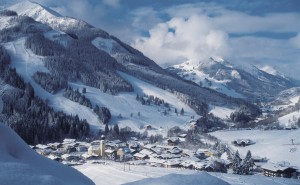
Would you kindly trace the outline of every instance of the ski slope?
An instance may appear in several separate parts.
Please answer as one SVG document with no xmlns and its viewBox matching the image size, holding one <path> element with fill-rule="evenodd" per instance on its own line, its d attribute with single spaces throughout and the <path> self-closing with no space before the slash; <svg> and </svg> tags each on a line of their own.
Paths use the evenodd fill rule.
<svg viewBox="0 0 300 185">
<path fill-rule="evenodd" d="M 153 132 L 165 134 L 168 129 L 174 126 L 188 127 L 186 123 L 190 120 L 191 116 L 198 116 L 195 112 L 185 104 L 178 100 L 175 95 L 149 84 L 144 82 L 124 73 L 118 73 L 134 86 L 134 92 L 130 93 L 121 93 L 115 96 L 104 93 L 98 89 L 83 85 L 84 84 L 72 82 L 68 84 L 74 88 L 82 89 L 84 86 L 87 90 L 86 97 L 90 99 L 93 105 L 96 105 L 108 107 L 111 111 L 112 117 L 111 124 L 118 124 L 122 127 L 128 126 L 135 130 L 140 130 L 146 125 L 151 125 L 154 127 Z M 34 88 L 36 95 L 49 102 L 49 105 L 58 111 L 63 111 L 68 114 L 78 115 L 80 119 L 86 119 L 91 126 L 92 130 L 96 131 L 105 126 L 98 120 L 98 116 L 91 109 L 74 102 L 62 96 L 63 92 L 59 92 L 53 95 L 44 90 L 44 89 L 33 80 L 32 76 L 37 71 L 49 72 L 47 68 L 44 67 L 43 61 L 43 57 L 36 55 L 24 47 L 25 37 L 16 41 L 7 43 L 4 45 L 11 57 L 12 61 L 12 67 L 15 67 L 18 73 L 23 77 L 26 82 L 30 82 Z M 146 94 L 163 99 L 170 104 L 171 110 L 167 116 L 162 113 L 167 109 L 163 106 L 153 106 L 141 105 L 141 103 L 136 100 L 136 95 L 137 93 L 141 95 Z M 179 111 L 183 108 L 185 112 L 184 116 L 174 114 L 175 107 Z M 118 118 L 120 114 L 123 118 Z M 140 116 L 138 116 L 138 112 L 140 112 Z"/>
<path fill-rule="evenodd" d="M 247 151 L 250 150 L 253 156 L 267 157 L 269 160 L 269 162 L 273 162 L 275 163 L 285 161 L 289 163 L 293 166 L 300 168 L 300 162 L 299 158 L 300 154 L 300 130 L 274 130 L 270 131 L 256 130 L 251 130 L 221 131 L 217 131 L 210 134 L 218 138 L 225 143 L 230 145 L 234 151 L 239 150 L 240 154 L 245 156 Z M 240 147 L 234 146 L 231 142 L 237 139 L 250 139 L 256 142 L 256 144 L 245 147 Z M 291 139 L 293 139 L 295 145 L 292 145 Z"/>
<path fill-rule="evenodd" d="M 27 145 L 12 129 L 2 123 L 0 123 L 0 180 L 0 185 L 17 185 L 24 184 L 31 185 L 35 184 L 52 185 L 93 185 L 93 182 L 82 174 L 72 168 L 51 160 L 38 154 Z"/>
<path fill-rule="evenodd" d="M 121 93 L 117 95 L 113 96 L 102 92 L 98 89 L 94 88 L 78 83 L 70 83 L 71 86 L 76 89 L 81 89 L 85 87 L 88 90 L 85 96 L 91 100 L 93 104 L 97 104 L 100 106 L 104 106 L 109 108 L 113 118 L 112 117 L 111 124 L 119 124 L 120 127 L 124 127 L 128 126 L 137 131 L 142 131 L 145 125 L 151 125 L 154 129 L 147 132 L 166 134 L 168 129 L 174 126 L 179 126 L 183 128 L 187 128 L 189 126 L 187 124 L 190 120 L 192 115 L 193 116 L 197 117 L 197 115 L 194 110 L 193 110 L 185 104 L 177 99 L 175 95 L 136 78 L 125 73 L 119 72 L 120 75 L 130 83 L 131 83 L 134 89 L 134 92 L 128 93 Z M 135 99 L 137 94 L 141 95 L 145 94 L 154 96 L 164 100 L 170 104 L 171 111 L 166 115 L 163 114 L 164 110 L 168 110 L 163 105 L 159 106 L 153 105 L 143 105 Z M 174 107 L 179 111 L 183 108 L 185 112 L 184 116 L 180 115 L 176 115 L 174 111 Z M 120 114 L 123 118 L 118 118 Z M 138 112 L 141 112 L 139 117 Z"/>
<path fill-rule="evenodd" d="M 238 185 L 299 185 L 300 183 L 299 179 L 276 178 L 266 177 L 259 174 L 255 175 L 250 175 L 246 176 L 222 173 L 209 173 L 198 171 L 182 169 L 169 168 L 165 168 L 145 166 L 138 166 L 112 162 L 107 160 L 105 164 L 93 164 L 87 163 L 83 165 L 79 166 L 74 166 L 74 168 L 81 172 L 88 177 L 97 185 L 118 185 L 122 184 L 131 185 L 151 185 L 161 185 L 168 185 L 170 184 L 175 185 L 179 184 L 200 185 L 204 184 L 207 185 L 226 185 L 224 184 Z"/>
<path fill-rule="evenodd" d="M 58 111 L 62 111 L 70 115 L 78 115 L 80 119 L 86 119 L 91 126 L 91 130 L 98 130 L 101 125 L 102 125 L 98 119 L 97 115 L 92 111 L 88 108 L 63 97 L 62 94 L 64 92 L 60 92 L 54 95 L 48 92 L 35 82 L 32 77 L 35 72 L 40 71 L 45 72 L 49 72 L 47 68 L 44 67 L 43 61 L 43 57 L 36 55 L 29 50 L 25 49 L 24 45 L 25 41 L 25 38 L 22 38 L 16 41 L 11 42 L 4 44 L 4 45 L 11 57 L 12 62 L 11 65 L 12 67 L 16 68 L 17 73 L 27 82 L 30 82 L 35 90 L 35 94 L 41 98 L 48 101 L 50 106 L 54 108 L 54 110 Z"/>
</svg>

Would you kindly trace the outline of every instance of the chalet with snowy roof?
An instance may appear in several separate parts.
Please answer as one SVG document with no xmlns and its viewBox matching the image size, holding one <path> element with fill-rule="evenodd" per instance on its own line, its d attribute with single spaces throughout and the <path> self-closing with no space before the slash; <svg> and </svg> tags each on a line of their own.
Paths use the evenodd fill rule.
<svg viewBox="0 0 300 185">
<path fill-rule="evenodd" d="M 58 156 L 51 154 L 47 156 L 49 159 L 60 162 L 62 161 L 62 158 Z"/>
<path fill-rule="evenodd" d="M 132 156 L 137 160 L 142 160 L 149 159 L 149 155 L 141 153 L 137 153 Z"/>
<path fill-rule="evenodd" d="M 99 159 L 99 155 L 93 154 L 91 154 L 85 153 L 81 155 L 82 158 L 86 160 L 95 160 Z"/>
<path fill-rule="evenodd" d="M 272 177 L 284 177 L 286 178 L 297 177 L 298 174 L 299 176 L 299 169 L 298 169 L 295 167 L 290 166 L 285 164 L 281 164 L 267 163 L 261 167 L 265 176 Z"/>
<path fill-rule="evenodd" d="M 74 154 L 64 154 L 60 157 L 65 161 L 79 161 L 81 159 L 80 155 Z"/>
<path fill-rule="evenodd" d="M 178 145 L 180 141 L 178 137 L 170 137 L 172 138 L 168 138 L 167 141 L 168 145 L 170 146 L 174 146 Z"/>
<path fill-rule="evenodd" d="M 196 152 L 196 156 L 200 156 L 204 158 L 210 157 L 214 155 L 214 152 L 210 150 L 206 149 L 199 148 Z"/>
<path fill-rule="evenodd" d="M 165 164 L 166 160 L 155 158 L 151 158 L 148 160 L 148 164 L 149 162 L 151 166 L 162 167 L 164 167 L 164 162 Z"/>
<path fill-rule="evenodd" d="M 151 150 L 149 150 L 158 155 L 163 154 L 161 153 L 165 150 L 161 147 L 154 147 L 156 148 L 151 148 Z"/>
<path fill-rule="evenodd" d="M 179 160 L 166 160 L 168 161 L 164 162 L 164 166 L 167 168 L 173 168 L 180 167 L 180 163 L 181 164 Z"/>
<path fill-rule="evenodd" d="M 63 147 L 63 144 L 61 143 L 55 142 L 57 143 L 49 143 L 48 146 L 49 146 L 54 150 L 56 150 Z"/>
<path fill-rule="evenodd" d="M 250 145 L 255 144 L 255 142 L 249 139 L 237 139 L 232 142 L 232 143 L 237 146 L 243 146 L 244 147 Z"/>
<path fill-rule="evenodd" d="M 167 153 L 173 154 L 177 155 L 182 153 L 182 149 L 178 148 L 179 147 L 175 147 L 167 151 Z"/>
<path fill-rule="evenodd" d="M 145 144 L 143 148 L 146 149 L 151 150 L 151 149 L 156 147 L 156 145 L 152 144 L 146 144 L 146 146 Z"/>
<path fill-rule="evenodd" d="M 76 140 L 74 139 L 66 138 L 63 140 L 63 144 L 68 144 L 75 143 Z"/>
<path fill-rule="evenodd" d="M 150 125 L 145 125 L 144 128 L 146 130 L 151 130 L 152 128 L 152 126 Z"/>
<path fill-rule="evenodd" d="M 77 146 L 76 148 L 77 152 L 87 152 L 88 151 L 88 147 L 86 146 Z"/>
</svg>

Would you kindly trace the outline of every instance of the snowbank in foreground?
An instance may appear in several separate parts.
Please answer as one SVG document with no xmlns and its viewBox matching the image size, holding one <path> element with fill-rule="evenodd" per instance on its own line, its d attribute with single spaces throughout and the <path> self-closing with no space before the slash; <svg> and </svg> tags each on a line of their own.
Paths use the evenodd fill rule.
<svg viewBox="0 0 300 185">
<path fill-rule="evenodd" d="M 198 185 L 228 185 L 230 184 L 222 180 L 212 176 L 205 172 L 202 172 L 198 174 L 185 175 L 179 174 L 171 174 L 161 177 L 157 178 L 153 178 L 145 179 L 138 181 L 130 183 L 124 184 L 127 185 L 152 185 L 157 184 L 170 185 L 179 184 Z"/>
<path fill-rule="evenodd" d="M 13 185 L 26 184 L 35 185 L 33 184 L 52 185 L 90 185 L 94 184 L 92 181 L 76 170 L 64 165 L 41 156 L 31 149 L 28 146 L 12 129 L 7 126 L 0 123 L 0 184 Z"/>
</svg>

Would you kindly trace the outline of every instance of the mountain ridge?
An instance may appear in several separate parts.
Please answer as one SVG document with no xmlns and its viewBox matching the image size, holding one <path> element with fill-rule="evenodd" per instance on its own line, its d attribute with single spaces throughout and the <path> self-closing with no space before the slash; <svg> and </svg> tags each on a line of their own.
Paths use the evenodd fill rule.
<svg viewBox="0 0 300 185">
<path fill-rule="evenodd" d="M 263 98 L 264 99 L 271 99 L 275 96 L 280 92 L 286 89 L 299 85 L 297 82 L 284 76 L 270 74 L 261 70 L 257 67 L 253 65 L 243 66 L 235 66 L 226 61 L 222 59 L 218 61 L 211 57 L 208 61 L 204 62 L 200 62 L 197 64 L 191 64 L 188 62 L 167 68 L 171 73 L 176 74 L 188 80 L 193 81 L 199 85 L 202 86 L 214 89 L 220 92 L 228 95 L 233 97 L 244 98 L 248 98 L 252 100 Z"/>
</svg>

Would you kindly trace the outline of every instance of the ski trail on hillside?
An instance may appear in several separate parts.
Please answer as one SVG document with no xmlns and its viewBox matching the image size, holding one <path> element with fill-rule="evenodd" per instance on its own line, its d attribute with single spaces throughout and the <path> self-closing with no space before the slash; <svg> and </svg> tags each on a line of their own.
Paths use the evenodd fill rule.
<svg viewBox="0 0 300 185">
<path fill-rule="evenodd" d="M 49 106 L 53 107 L 57 111 L 62 111 L 70 115 L 78 115 L 80 119 L 86 119 L 90 125 L 92 130 L 98 130 L 102 125 L 98 119 L 98 116 L 89 108 L 72 101 L 62 96 L 63 92 L 59 92 L 53 95 L 45 90 L 39 85 L 34 81 L 32 77 L 35 72 L 39 71 L 46 72 L 50 72 L 44 65 L 43 61 L 43 57 L 35 55 L 29 50 L 25 49 L 24 43 L 26 39 L 22 38 L 16 41 L 7 43 L 4 45 L 11 57 L 12 62 L 11 65 L 12 67 L 16 68 L 17 73 L 22 76 L 24 80 L 32 85 L 35 90 L 35 94 L 39 97 L 49 102 Z"/>
</svg>

